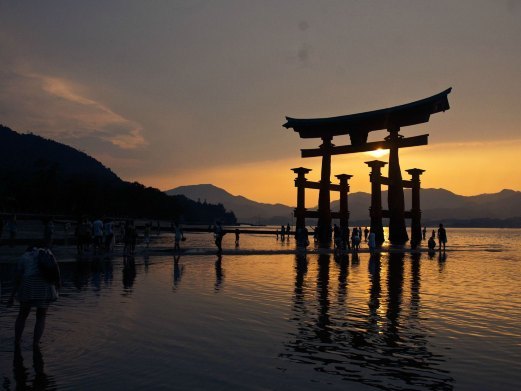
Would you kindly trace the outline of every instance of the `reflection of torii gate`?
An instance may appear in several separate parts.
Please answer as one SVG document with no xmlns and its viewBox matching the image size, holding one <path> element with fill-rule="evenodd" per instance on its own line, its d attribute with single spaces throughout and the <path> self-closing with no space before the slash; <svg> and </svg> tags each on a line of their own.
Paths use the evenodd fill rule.
<svg viewBox="0 0 521 391">
<path fill-rule="evenodd" d="M 418 146 L 428 144 L 428 134 L 406 138 L 398 133 L 401 127 L 429 122 L 430 115 L 450 108 L 447 96 L 450 92 L 450 88 L 438 94 L 425 99 L 385 109 L 337 117 L 308 119 L 297 119 L 286 117 L 287 121 L 283 126 L 298 132 L 301 138 L 321 138 L 322 144 L 316 149 L 301 149 L 301 157 L 322 157 L 321 180 L 313 184 L 319 188 L 318 217 L 317 233 L 320 246 L 329 248 L 331 240 L 331 223 L 332 215 L 330 210 L 331 170 L 331 155 L 356 153 L 384 149 L 390 149 L 388 179 L 380 176 L 378 181 L 375 177 L 383 165 L 369 164 L 373 170 L 371 174 L 372 192 L 371 224 L 381 244 L 383 240 L 383 229 L 380 237 L 381 217 L 389 217 L 389 241 L 395 245 L 402 245 L 408 241 L 408 237 L 405 226 L 404 187 L 399 162 L 398 152 L 399 148 Z M 388 212 L 381 210 L 381 196 L 378 204 L 376 187 L 380 188 L 381 183 L 388 186 Z M 417 197 L 413 195 L 413 210 L 419 211 L 419 176 L 423 170 L 414 169 L 408 171 L 412 176 L 411 185 L 417 182 Z M 367 142 L 368 132 L 385 129 L 390 133 L 383 141 Z M 351 145 L 335 146 L 332 142 L 333 136 L 349 135 Z M 418 218 L 413 218 L 413 240 L 416 240 L 416 226 L 421 225 L 418 213 L 410 213 Z M 405 186 L 409 187 L 406 181 Z"/>
</svg>

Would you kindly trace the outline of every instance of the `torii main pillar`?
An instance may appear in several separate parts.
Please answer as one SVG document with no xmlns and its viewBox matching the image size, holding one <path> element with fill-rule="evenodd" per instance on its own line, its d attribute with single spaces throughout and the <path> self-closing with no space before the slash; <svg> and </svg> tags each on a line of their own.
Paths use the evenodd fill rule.
<svg viewBox="0 0 521 391">
<path fill-rule="evenodd" d="M 411 189 L 412 195 L 411 222 L 411 246 L 416 247 L 422 240 L 421 216 L 420 201 L 420 176 L 425 170 L 415 168 L 406 170 L 412 177 L 411 179 L 412 185 Z"/>
<path fill-rule="evenodd" d="M 319 213 L 317 227 L 317 236 L 320 248 L 329 248 L 331 244 L 331 224 L 332 222 L 330 206 L 330 187 L 331 183 L 330 179 L 331 173 L 331 153 L 333 145 L 331 136 L 325 136 L 321 138 L 323 142 L 320 146 L 320 150 L 322 155 L 321 177 L 320 181 L 319 194 L 318 211 Z"/>
<path fill-rule="evenodd" d="M 312 170 L 307 168 L 302 167 L 298 167 L 291 170 L 298 176 L 295 180 L 295 185 L 297 188 L 297 206 L 295 210 L 296 224 L 296 229 L 305 227 L 305 214 L 306 210 L 305 205 L 305 191 L 307 180 L 304 176 Z"/>
<path fill-rule="evenodd" d="M 335 176 L 340 180 L 340 211 L 339 209 L 340 217 L 340 227 L 342 232 L 346 232 L 349 225 L 349 216 L 348 199 L 348 195 L 350 187 L 348 182 L 352 175 L 344 174 L 340 174 Z"/>
<path fill-rule="evenodd" d="M 370 212 L 371 226 L 370 224 L 371 231 L 375 233 L 375 241 L 378 246 L 385 242 L 382 219 L 382 201 L 381 192 L 382 178 L 381 169 L 388 163 L 376 160 L 375 160 L 371 161 L 365 162 L 372 170 L 370 174 L 371 190 L 371 205 L 369 210 Z"/>
<path fill-rule="evenodd" d="M 400 128 L 392 128 L 388 130 L 390 134 L 386 139 L 390 144 L 389 166 L 388 177 L 389 181 L 388 188 L 389 229 L 389 240 L 391 244 L 400 246 L 405 244 L 409 239 L 406 228 L 405 221 L 405 211 L 404 192 L 398 152 L 399 150 L 399 141 L 404 137 L 398 134 Z"/>
</svg>

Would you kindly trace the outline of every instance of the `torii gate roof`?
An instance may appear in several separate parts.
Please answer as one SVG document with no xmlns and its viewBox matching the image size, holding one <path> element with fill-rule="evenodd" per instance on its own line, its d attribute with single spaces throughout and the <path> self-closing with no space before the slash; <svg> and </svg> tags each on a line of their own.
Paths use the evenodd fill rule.
<svg viewBox="0 0 521 391">
<path fill-rule="evenodd" d="M 447 90 L 427 98 L 401 105 L 383 109 L 335 117 L 323 118 L 301 119 L 286 117 L 287 121 L 283 126 L 287 128 L 293 128 L 294 131 L 298 132 L 301 138 L 315 138 L 330 137 L 349 134 L 353 145 L 357 145 L 365 143 L 369 132 L 384 129 L 393 129 L 428 122 L 431 114 L 436 113 L 450 109 L 447 95 L 451 92 L 452 88 L 448 88 Z"/>
</svg>

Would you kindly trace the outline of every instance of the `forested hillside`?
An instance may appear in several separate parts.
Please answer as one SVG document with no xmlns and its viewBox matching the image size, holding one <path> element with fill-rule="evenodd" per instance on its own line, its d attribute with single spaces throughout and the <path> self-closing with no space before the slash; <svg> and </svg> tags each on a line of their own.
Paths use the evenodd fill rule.
<svg viewBox="0 0 521 391">
<path fill-rule="evenodd" d="M 79 215 L 85 214 L 103 216 L 134 217 L 142 217 L 168 219 L 179 219 L 185 222 L 202 223 L 207 224 L 220 220 L 228 224 L 236 222 L 233 212 L 229 212 L 220 204 L 211 204 L 196 202 L 183 196 L 169 196 L 157 189 L 144 186 L 136 182 L 132 183 L 122 180 L 108 168 L 92 157 L 69 146 L 32 134 L 20 134 L 0 124 L 0 211 L 4 213 L 25 213 Z"/>
</svg>

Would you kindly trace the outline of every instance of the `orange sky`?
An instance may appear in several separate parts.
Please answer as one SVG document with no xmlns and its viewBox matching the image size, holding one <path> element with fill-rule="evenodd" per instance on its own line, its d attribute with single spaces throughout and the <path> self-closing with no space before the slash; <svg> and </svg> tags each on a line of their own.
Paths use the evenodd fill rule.
<svg viewBox="0 0 521 391">
<path fill-rule="evenodd" d="M 427 170 L 421 178 L 423 188 L 445 188 L 461 195 L 474 195 L 486 192 L 497 192 L 505 188 L 521 190 L 521 172 L 518 161 L 518 154 L 521 149 L 521 139 L 504 142 L 479 142 L 438 144 L 400 150 L 400 160 L 403 178 L 407 179 L 408 175 L 405 170 L 411 168 L 419 168 Z M 303 166 L 314 170 L 306 177 L 311 180 L 319 180 L 321 159 L 317 158 L 294 159 L 260 162 L 212 168 L 205 170 L 187 170 L 183 175 L 140 178 L 143 182 L 167 190 L 179 185 L 209 183 L 225 189 L 235 195 L 240 195 L 262 202 L 296 205 L 296 190 L 293 186 L 294 174 L 289 168 Z M 363 162 L 376 159 L 388 162 L 388 154 L 381 157 L 375 157 L 368 153 L 362 153 L 354 155 L 332 156 L 332 183 L 336 180 L 333 175 L 344 173 L 355 175 L 350 181 L 351 192 L 370 192 L 369 169 Z M 307 202 L 309 207 L 316 205 L 318 201 L 318 191 L 308 190 Z M 170 188 L 164 188 L 165 183 L 169 184 Z M 387 176 L 385 167 L 383 173 Z"/>
</svg>

